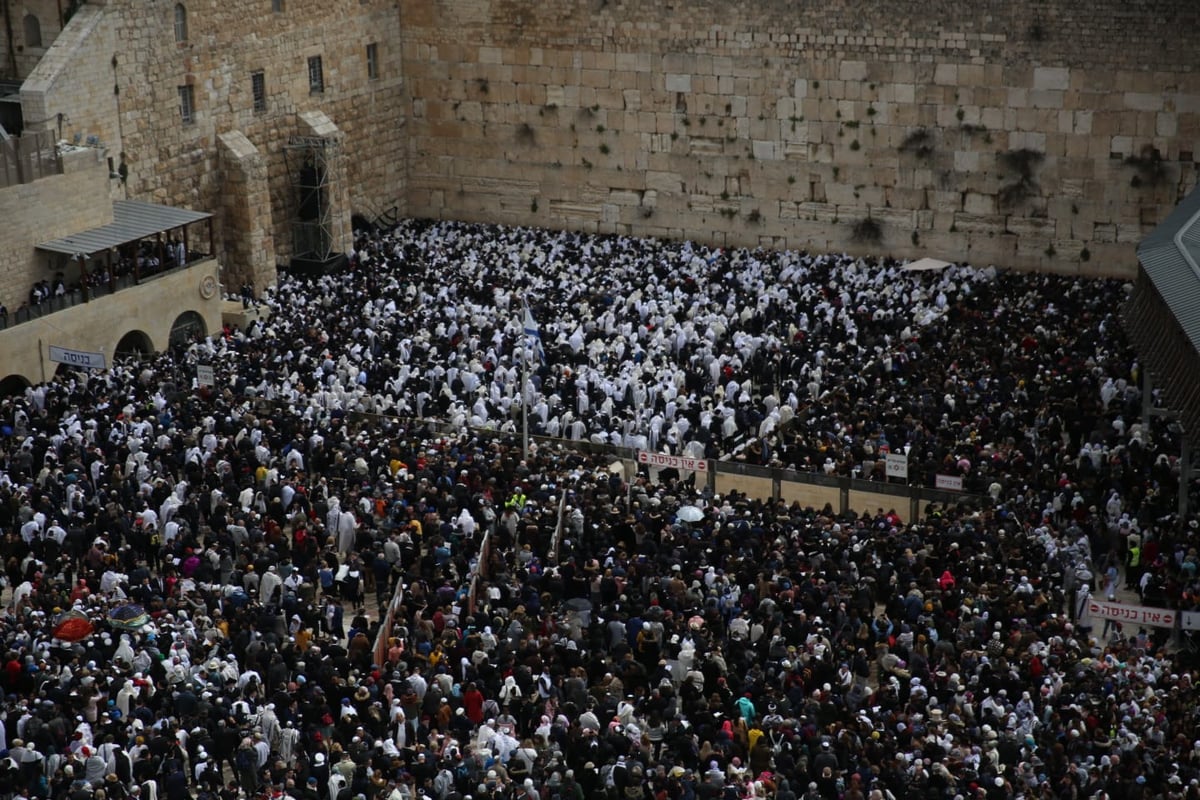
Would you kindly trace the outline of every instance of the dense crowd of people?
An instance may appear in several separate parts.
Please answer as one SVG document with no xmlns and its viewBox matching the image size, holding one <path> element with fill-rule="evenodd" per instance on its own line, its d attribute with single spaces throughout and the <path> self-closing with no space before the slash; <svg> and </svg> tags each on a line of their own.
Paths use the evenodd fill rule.
<svg viewBox="0 0 1200 800">
<path fill-rule="evenodd" d="M 1178 444 L 1160 420 L 1143 420 L 1140 369 L 1118 325 L 1122 283 L 961 267 L 917 273 L 896 262 L 408 220 L 391 230 L 359 234 L 346 272 L 308 280 L 286 276 L 261 299 L 271 318 L 103 372 L 67 374 L 0 403 L 0 521 L 5 582 L 0 798 L 288 797 L 298 800 L 659 800 L 1200 797 L 1197 665 L 1188 637 L 1093 620 L 1085 601 L 1137 590 L 1144 603 L 1186 611 L 1197 607 L 1197 521 L 1177 518 Z M 880 453 L 906 451 L 914 475 L 961 474 L 972 499 L 909 519 L 893 510 L 816 508 L 713 490 L 694 475 L 642 471 L 630 483 L 603 450 L 612 445 L 876 479 Z M 537 438 L 527 456 L 521 449 L 522 407 Z M 196 364 L 213 365 L 217 385 L 199 385 Z"/>
</svg>

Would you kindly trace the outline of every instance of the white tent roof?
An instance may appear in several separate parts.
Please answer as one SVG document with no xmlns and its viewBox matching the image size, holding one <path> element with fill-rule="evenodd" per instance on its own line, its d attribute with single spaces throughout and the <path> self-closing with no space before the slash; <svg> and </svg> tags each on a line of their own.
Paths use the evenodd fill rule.
<svg viewBox="0 0 1200 800">
<path fill-rule="evenodd" d="M 952 263 L 932 258 L 923 258 L 916 261 L 910 262 L 902 268 L 907 271 L 932 271 L 944 269 Z"/>
</svg>

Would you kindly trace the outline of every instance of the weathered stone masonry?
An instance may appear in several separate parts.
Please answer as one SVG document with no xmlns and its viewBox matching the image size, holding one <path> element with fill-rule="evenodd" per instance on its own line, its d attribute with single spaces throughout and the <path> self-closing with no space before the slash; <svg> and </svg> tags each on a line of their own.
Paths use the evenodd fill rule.
<svg viewBox="0 0 1200 800">
<path fill-rule="evenodd" d="M 401 25 L 409 116 L 409 213 L 692 239 L 722 244 L 915 254 L 1059 271 L 1132 274 L 1132 246 L 1193 185 L 1200 135 L 1200 80 L 1187 34 L 1200 20 L 1200 8 L 1190 2 L 941 2 L 838 0 L 818 4 L 579 0 L 547 5 L 523 0 L 444 0 L 403 3 Z"/>
</svg>

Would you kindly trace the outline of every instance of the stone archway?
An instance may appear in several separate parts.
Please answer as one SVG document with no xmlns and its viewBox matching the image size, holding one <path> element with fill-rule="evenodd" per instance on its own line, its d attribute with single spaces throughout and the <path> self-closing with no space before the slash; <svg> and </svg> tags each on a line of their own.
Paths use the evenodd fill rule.
<svg viewBox="0 0 1200 800">
<path fill-rule="evenodd" d="M 31 382 L 26 378 L 19 374 L 11 374 L 0 380 L 0 397 L 11 397 L 25 394 L 25 390 L 31 386 Z"/>
<path fill-rule="evenodd" d="M 173 348 L 178 345 L 186 346 L 207 333 L 205 320 L 201 314 L 195 311 L 190 310 L 184 312 L 178 316 L 172 325 L 169 335 L 169 347 Z"/>
<path fill-rule="evenodd" d="M 154 354 L 153 344 L 148 334 L 141 330 L 136 329 L 128 332 L 119 340 L 114 350 L 116 358 L 128 358 L 133 357 L 140 358 Z"/>
</svg>

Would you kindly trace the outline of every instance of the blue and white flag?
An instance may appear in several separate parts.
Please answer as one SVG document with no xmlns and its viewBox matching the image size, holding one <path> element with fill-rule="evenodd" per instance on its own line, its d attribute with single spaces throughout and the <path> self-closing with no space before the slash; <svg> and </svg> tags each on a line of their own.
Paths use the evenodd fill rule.
<svg viewBox="0 0 1200 800">
<path fill-rule="evenodd" d="M 525 304 L 524 327 L 524 333 L 527 339 L 526 344 L 533 347 L 534 355 L 538 363 L 545 363 L 545 357 L 539 328 L 533 317 L 529 307 Z"/>
</svg>

